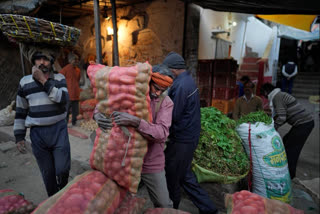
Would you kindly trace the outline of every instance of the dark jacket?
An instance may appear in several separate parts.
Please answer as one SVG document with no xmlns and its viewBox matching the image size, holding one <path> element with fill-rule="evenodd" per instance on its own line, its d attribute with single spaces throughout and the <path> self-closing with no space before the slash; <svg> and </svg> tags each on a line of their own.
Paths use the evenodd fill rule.
<svg viewBox="0 0 320 214">
<path fill-rule="evenodd" d="M 181 74 L 174 80 L 173 84 L 170 89 L 168 95 L 172 100 L 174 104 L 172 119 L 172 126 L 171 124 L 169 139 L 176 142 L 181 143 L 197 143 L 199 139 L 201 126 L 200 105 L 199 92 L 197 87 L 192 77 L 188 71 L 186 71 Z"/>
</svg>

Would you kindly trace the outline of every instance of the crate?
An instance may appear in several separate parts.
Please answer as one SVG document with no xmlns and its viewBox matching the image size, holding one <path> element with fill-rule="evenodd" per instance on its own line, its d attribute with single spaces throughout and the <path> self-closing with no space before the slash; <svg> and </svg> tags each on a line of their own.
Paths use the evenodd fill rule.
<svg viewBox="0 0 320 214">
<path fill-rule="evenodd" d="M 235 98 L 238 98 L 239 96 L 239 85 L 236 85 L 235 90 Z"/>
<path fill-rule="evenodd" d="M 212 102 L 212 106 L 216 108 L 222 112 L 222 113 L 227 114 L 233 111 L 234 106 L 235 104 L 236 98 L 232 98 L 234 99 L 227 100 L 217 99 L 213 99 Z"/>
<path fill-rule="evenodd" d="M 228 87 L 232 88 L 236 86 L 236 72 L 224 72 L 226 73 L 218 72 L 214 72 L 213 77 L 213 87 Z"/>
<path fill-rule="evenodd" d="M 200 99 L 200 103 L 201 107 L 207 107 L 211 105 L 212 93 L 212 60 L 199 60 L 198 65 L 198 70 L 196 74 L 197 84 L 199 89 Z"/>
<path fill-rule="evenodd" d="M 238 65 L 237 66 L 237 61 L 233 59 L 215 59 L 213 62 L 213 69 L 214 73 L 216 72 L 227 73 L 236 72 Z"/>
<path fill-rule="evenodd" d="M 212 99 L 217 99 L 228 100 L 233 98 L 237 96 L 237 91 L 235 86 L 235 88 L 219 87 L 214 87 L 212 91 Z"/>
</svg>

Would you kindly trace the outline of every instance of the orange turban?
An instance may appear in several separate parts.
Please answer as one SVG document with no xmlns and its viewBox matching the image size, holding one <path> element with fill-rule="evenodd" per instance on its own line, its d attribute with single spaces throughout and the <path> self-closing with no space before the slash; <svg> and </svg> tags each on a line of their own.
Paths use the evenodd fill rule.
<svg viewBox="0 0 320 214">
<path fill-rule="evenodd" d="M 168 76 L 163 75 L 157 72 L 156 73 L 152 73 L 151 79 L 158 85 L 165 88 L 170 86 L 173 82 L 172 78 L 171 78 Z"/>
</svg>

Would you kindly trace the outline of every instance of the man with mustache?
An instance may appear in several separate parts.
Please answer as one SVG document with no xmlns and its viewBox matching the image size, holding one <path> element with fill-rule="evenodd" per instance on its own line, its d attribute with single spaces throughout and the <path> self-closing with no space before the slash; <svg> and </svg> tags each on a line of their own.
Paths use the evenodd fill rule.
<svg viewBox="0 0 320 214">
<path fill-rule="evenodd" d="M 70 166 L 70 145 L 67 131 L 66 114 L 66 107 L 69 97 L 65 77 L 61 74 L 55 74 L 52 67 L 55 59 L 53 50 L 42 48 L 31 47 L 28 52 L 28 56 L 33 65 L 31 75 L 24 76 L 20 81 L 16 101 L 16 114 L 14 124 L 14 133 L 16 140 L 18 150 L 22 153 L 26 153 L 25 141 L 26 129 L 30 127 L 30 134 L 32 150 L 41 172 L 48 196 L 53 195 L 65 186 L 68 182 Z"/>
<path fill-rule="evenodd" d="M 255 86 L 251 81 L 247 81 L 249 82 L 244 83 L 244 95 L 238 98 L 232 114 L 234 120 L 236 120 L 240 119 L 240 117 L 248 114 L 252 112 L 257 112 L 255 111 L 263 110 L 263 103 L 261 98 L 253 94 L 253 90 Z"/>
</svg>

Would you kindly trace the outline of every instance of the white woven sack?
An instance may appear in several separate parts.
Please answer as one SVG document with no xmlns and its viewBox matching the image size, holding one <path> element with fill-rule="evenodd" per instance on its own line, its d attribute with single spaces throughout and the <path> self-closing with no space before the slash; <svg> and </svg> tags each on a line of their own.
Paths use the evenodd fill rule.
<svg viewBox="0 0 320 214">
<path fill-rule="evenodd" d="M 253 192 L 267 198 L 279 200 L 289 204 L 292 196 L 291 189 L 291 180 L 288 168 L 286 153 L 281 137 L 275 129 L 273 124 L 267 125 L 261 122 L 258 122 L 253 124 L 245 123 L 239 125 L 236 129 L 241 139 L 247 153 L 250 159 L 249 134 L 249 129 L 251 129 L 250 131 L 252 163 L 252 169 L 253 179 L 252 186 Z"/>
<path fill-rule="evenodd" d="M 15 112 L 16 111 L 12 110 L 13 106 L 15 103 L 15 101 L 12 102 L 12 103 L 5 108 L 1 110 L 0 111 L 0 126 L 8 126 L 13 125 L 15 117 Z"/>
</svg>

